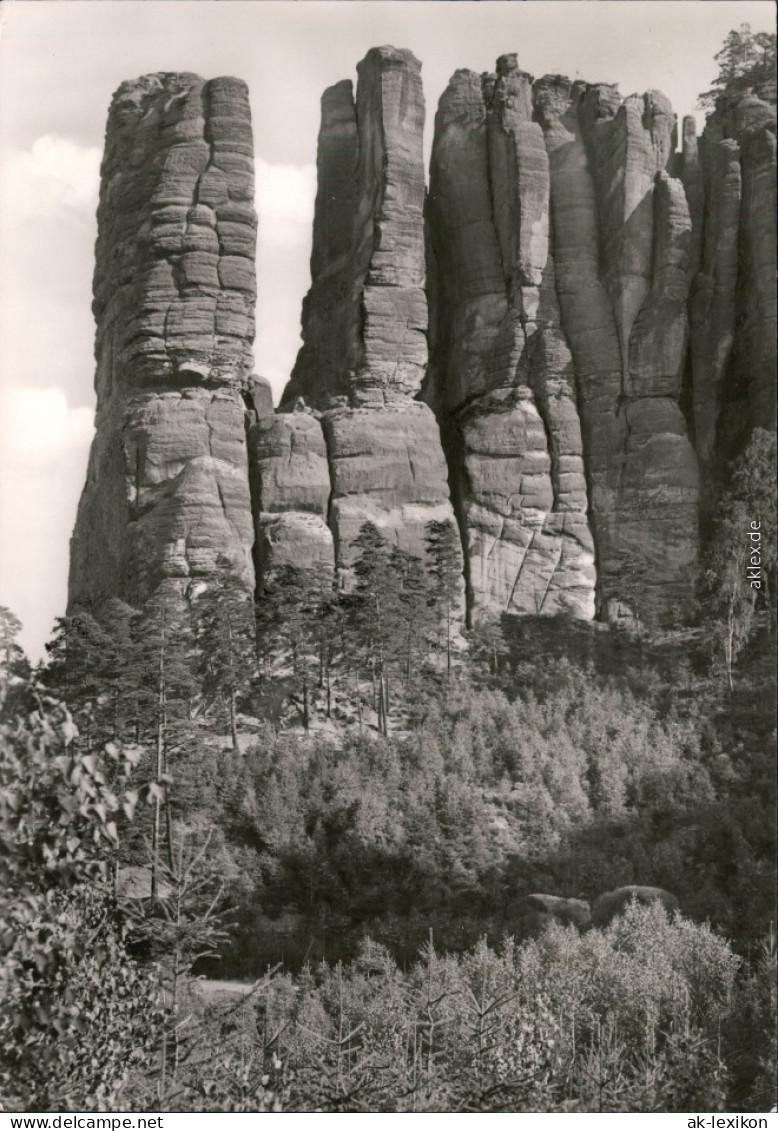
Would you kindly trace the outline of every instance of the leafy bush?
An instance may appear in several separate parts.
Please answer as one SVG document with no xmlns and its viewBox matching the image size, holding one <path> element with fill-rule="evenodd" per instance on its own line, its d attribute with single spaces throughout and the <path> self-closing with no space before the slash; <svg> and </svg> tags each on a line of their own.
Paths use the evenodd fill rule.
<svg viewBox="0 0 778 1131">
<path fill-rule="evenodd" d="M 119 814 L 130 815 L 139 797 L 127 788 L 132 759 L 114 746 L 85 755 L 76 746 L 77 731 L 62 705 L 38 699 L 37 711 L 0 725 L 0 833 L 2 848 L 2 879 L 0 949 L 4 1007 L 0 1019 L 0 1096 L 6 1109 L 49 1110 L 53 1108 L 77 1109 L 114 1102 L 129 1068 L 145 1059 L 154 1044 L 160 1022 L 153 971 L 143 969 L 129 958 L 124 943 L 124 924 L 113 897 L 110 876 Z"/>
</svg>

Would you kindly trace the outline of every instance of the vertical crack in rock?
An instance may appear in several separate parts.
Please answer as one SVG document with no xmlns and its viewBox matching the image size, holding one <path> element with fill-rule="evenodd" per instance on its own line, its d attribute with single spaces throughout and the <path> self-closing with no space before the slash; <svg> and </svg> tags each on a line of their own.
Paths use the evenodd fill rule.
<svg viewBox="0 0 778 1131">
<path fill-rule="evenodd" d="M 247 89 L 241 81 L 224 77 L 207 83 L 197 75 L 159 73 L 121 84 L 109 110 L 101 180 L 94 288 L 97 417 L 88 478 L 81 500 L 71 546 L 69 606 L 101 602 L 113 596 L 141 604 L 163 583 L 182 593 L 192 579 L 212 575 L 219 557 L 227 560 L 237 576 L 253 583 L 251 512 L 242 392 L 250 371 L 254 328 L 256 219 L 253 208 L 253 151 Z"/>
</svg>

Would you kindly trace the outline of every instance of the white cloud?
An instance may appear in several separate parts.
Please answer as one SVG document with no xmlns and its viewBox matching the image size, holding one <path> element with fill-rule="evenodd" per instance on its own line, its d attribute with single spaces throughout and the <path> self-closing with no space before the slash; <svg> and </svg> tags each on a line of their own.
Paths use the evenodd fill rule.
<svg viewBox="0 0 778 1131">
<path fill-rule="evenodd" d="M 316 188 L 316 169 L 314 165 L 273 164 L 258 157 L 256 164 L 256 206 L 259 218 L 259 249 L 266 245 L 292 247 L 309 242 L 313 219 Z"/>
<path fill-rule="evenodd" d="M 85 147 L 64 136 L 48 134 L 36 138 L 28 150 L 9 149 L 4 152 L 0 161 L 0 190 L 6 220 L 12 221 L 61 214 L 63 210 L 73 209 L 93 212 L 97 202 L 99 189 L 100 150 L 96 147 Z"/>
</svg>

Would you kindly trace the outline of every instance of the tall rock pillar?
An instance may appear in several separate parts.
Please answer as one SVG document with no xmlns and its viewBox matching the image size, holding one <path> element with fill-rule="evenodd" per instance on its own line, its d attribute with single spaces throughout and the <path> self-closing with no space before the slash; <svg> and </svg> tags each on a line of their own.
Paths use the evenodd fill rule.
<svg viewBox="0 0 778 1131">
<path fill-rule="evenodd" d="M 354 558 L 353 544 L 363 523 L 370 520 L 400 549 L 423 557 L 426 524 L 432 520 L 455 523 L 438 425 L 430 408 L 418 399 L 427 365 L 427 312 L 423 212 L 425 191 L 422 146 L 424 108 L 419 62 L 407 51 L 386 47 L 372 49 L 359 65 L 356 100 L 350 82 L 341 82 L 324 93 L 318 151 L 318 181 L 311 266 L 312 286 L 303 306 L 303 344 L 273 427 L 276 444 L 312 462 L 326 449 L 330 490 L 326 516 L 333 539 L 333 553 L 341 578 L 347 578 Z M 286 518 L 290 538 L 309 537 L 312 560 L 320 560 L 323 545 L 320 524 L 325 515 L 320 495 L 306 493 L 297 518 Z M 268 513 L 259 523 L 279 532 L 267 561 L 287 556 L 279 520 Z M 296 419 L 303 412 L 314 418 L 304 429 Z M 320 427 L 325 447 L 315 439 Z"/>
<path fill-rule="evenodd" d="M 624 605 L 668 621 L 690 606 L 698 547 L 698 463 L 680 404 L 687 342 L 686 299 L 695 248 L 691 214 L 682 182 L 668 175 L 674 147 L 674 119 L 668 101 L 656 91 L 622 100 L 616 88 L 604 85 L 588 86 L 557 76 L 545 76 L 534 84 L 535 111 L 544 133 L 549 160 L 556 284 L 562 323 L 573 357 L 598 567 L 598 590 L 604 616 L 617 616 Z"/>
<path fill-rule="evenodd" d="M 514 54 L 499 59 L 496 75 L 479 76 L 467 70 L 457 71 L 443 94 L 436 119 L 431 168 L 428 220 L 435 281 L 431 289 L 433 316 L 433 369 L 426 393 L 443 423 L 465 544 L 469 603 L 476 614 L 504 612 L 593 618 L 595 610 L 595 568 L 572 357 L 560 322 L 550 238 L 549 165 L 542 129 L 533 119 L 532 78 L 519 70 Z"/>
<path fill-rule="evenodd" d="M 776 247 L 775 230 L 776 111 L 774 83 L 720 97 L 698 144 L 693 135 L 683 151 L 681 169 L 691 204 L 702 188 L 700 251 L 693 278 L 690 303 L 692 388 L 695 438 L 705 483 L 711 488 L 755 427 L 775 428 L 776 307 L 775 302 Z"/>
<path fill-rule="evenodd" d="M 157 73 L 121 85 L 109 111 L 101 176 L 93 308 L 96 320 L 96 431 L 71 546 L 70 606 L 117 597 L 140 604 L 163 582 L 183 590 L 190 579 L 208 577 L 222 556 L 238 576 L 253 584 L 252 548 L 254 537 L 249 494 L 243 392 L 249 392 L 254 328 L 256 226 L 251 125 L 246 85 L 233 77 L 205 81 L 196 75 Z"/>
</svg>

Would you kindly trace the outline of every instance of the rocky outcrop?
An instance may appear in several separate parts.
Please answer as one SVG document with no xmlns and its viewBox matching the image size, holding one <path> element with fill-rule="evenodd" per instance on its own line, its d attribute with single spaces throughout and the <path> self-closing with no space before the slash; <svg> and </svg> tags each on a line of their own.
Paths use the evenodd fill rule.
<svg viewBox="0 0 778 1131">
<path fill-rule="evenodd" d="M 743 443 L 754 426 L 772 428 L 775 424 L 775 366 L 776 362 L 775 297 L 776 250 L 775 245 L 775 89 L 761 91 L 764 98 L 750 90 L 719 99 L 716 110 L 709 118 L 699 146 L 704 215 L 699 268 L 694 277 L 690 307 L 694 426 L 696 445 L 707 482 Z M 683 152 L 684 174 L 689 160 Z"/>
<path fill-rule="evenodd" d="M 254 254 L 256 230 L 250 114 L 245 83 L 227 77 L 206 82 L 196 75 L 159 73 L 120 86 L 109 111 L 101 179 L 94 292 L 97 411 L 96 432 L 71 547 L 70 605 L 117 597 L 141 603 L 165 580 L 180 588 L 215 571 L 217 558 L 229 560 L 236 575 L 253 584 L 252 547 L 254 539 L 247 469 L 243 394 L 250 382 L 255 296 Z"/>
<path fill-rule="evenodd" d="M 572 360 L 560 322 L 550 245 L 549 164 L 541 128 L 533 119 L 531 78 L 518 70 L 515 55 L 499 59 L 497 75 L 482 78 L 469 71 L 457 71 L 442 98 L 436 119 L 431 169 L 428 216 L 436 282 L 430 293 L 433 306 L 433 373 L 426 390 L 446 429 L 451 471 L 465 544 L 469 602 L 474 612 L 561 613 L 591 619 L 595 610 L 594 546 L 587 518 L 588 502 Z"/>
<path fill-rule="evenodd" d="M 540 933 L 553 922 L 566 926 L 571 925 L 582 931 L 588 929 L 591 924 L 591 909 L 588 901 L 543 894 L 530 894 L 523 898 L 523 916 L 524 928 L 527 933 L 535 935 Z"/>
<path fill-rule="evenodd" d="M 349 81 L 330 87 L 323 96 L 317 162 L 318 181 L 311 266 L 312 286 L 304 305 L 302 335 L 304 344 L 281 402 L 284 409 L 299 395 L 322 410 L 342 405 L 377 406 L 405 402 L 419 391 L 427 361 L 423 210 L 425 186 L 422 147 L 424 104 L 419 63 L 409 51 L 385 47 L 372 49 L 359 65 L 356 101 Z"/>
<path fill-rule="evenodd" d="M 261 592 L 266 575 L 275 568 L 287 566 L 333 569 L 334 558 L 332 535 L 327 522 L 329 506 L 330 484 L 326 445 L 319 420 L 304 411 L 268 416 L 253 424 L 249 432 L 249 456 L 252 478 L 252 494 L 255 506 L 257 581 Z"/>
<path fill-rule="evenodd" d="M 549 154 L 551 202 L 554 220 L 552 239 L 562 323 L 573 355 L 591 512 L 597 552 L 599 598 L 604 617 L 616 614 L 623 603 L 666 620 L 689 603 L 698 544 L 698 472 L 680 401 L 686 344 L 686 299 L 693 244 L 692 223 L 682 184 L 666 173 L 673 149 L 673 119 L 667 99 L 655 92 L 622 100 L 614 87 L 582 85 L 557 76 L 545 76 L 534 85 L 534 100 Z"/>
<path fill-rule="evenodd" d="M 372 521 L 396 546 L 423 557 L 426 524 L 434 520 L 454 522 L 439 429 L 431 409 L 417 401 L 427 364 L 422 137 L 424 111 L 419 62 L 408 52 L 386 47 L 372 50 L 359 65 L 356 99 L 348 82 L 331 87 L 323 96 L 318 155 L 318 184 L 311 265 L 312 285 L 303 307 L 303 343 L 276 421 L 298 419 L 291 409 L 309 407 L 322 419 L 308 426 L 322 429 L 321 461 L 308 485 L 319 484 L 318 471 L 328 466 L 329 501 L 321 515 L 328 519 L 341 580 L 347 581 L 353 558 L 352 546 L 363 523 Z M 266 471 L 259 467 L 264 499 Z M 304 565 L 308 557 L 301 549 L 297 561 Z M 275 423 L 275 430 L 291 429 L 292 425 Z M 275 554 L 280 553 L 281 529 L 278 533 Z M 300 481 L 298 499 L 308 490 Z"/>
<path fill-rule="evenodd" d="M 303 305 L 303 345 L 277 412 L 267 382 L 251 374 L 255 299 L 252 140 L 246 87 L 237 79 L 159 73 L 121 85 L 110 108 L 102 173 L 94 288 L 97 412 L 95 437 L 71 549 L 70 606 L 117 597 L 140 604 L 163 582 L 177 592 L 214 572 L 221 558 L 250 586 L 281 564 L 336 570 L 347 584 L 359 528 L 370 520 L 401 548 L 421 556 L 429 521 L 458 522 L 471 616 L 503 613 L 671 620 L 688 607 L 694 586 L 700 512 L 714 499 L 717 474 L 755 427 L 775 422 L 775 85 L 722 98 L 698 141 L 692 118 L 683 120 L 679 153 L 672 107 L 658 91 L 623 99 L 615 87 L 524 74 L 513 54 L 499 58 L 495 75 L 455 72 L 437 110 L 427 205 L 422 158 L 423 101 L 419 63 L 407 50 L 372 49 L 359 65 L 356 95 L 347 81 L 323 94 L 310 291 Z"/>
<path fill-rule="evenodd" d="M 602 894 L 593 902 L 591 912 L 592 924 L 597 927 L 606 926 L 618 915 L 623 913 L 633 902 L 645 906 L 660 904 L 670 916 L 679 911 L 679 903 L 677 897 L 664 889 L 649 886 L 627 885 Z"/>
</svg>

